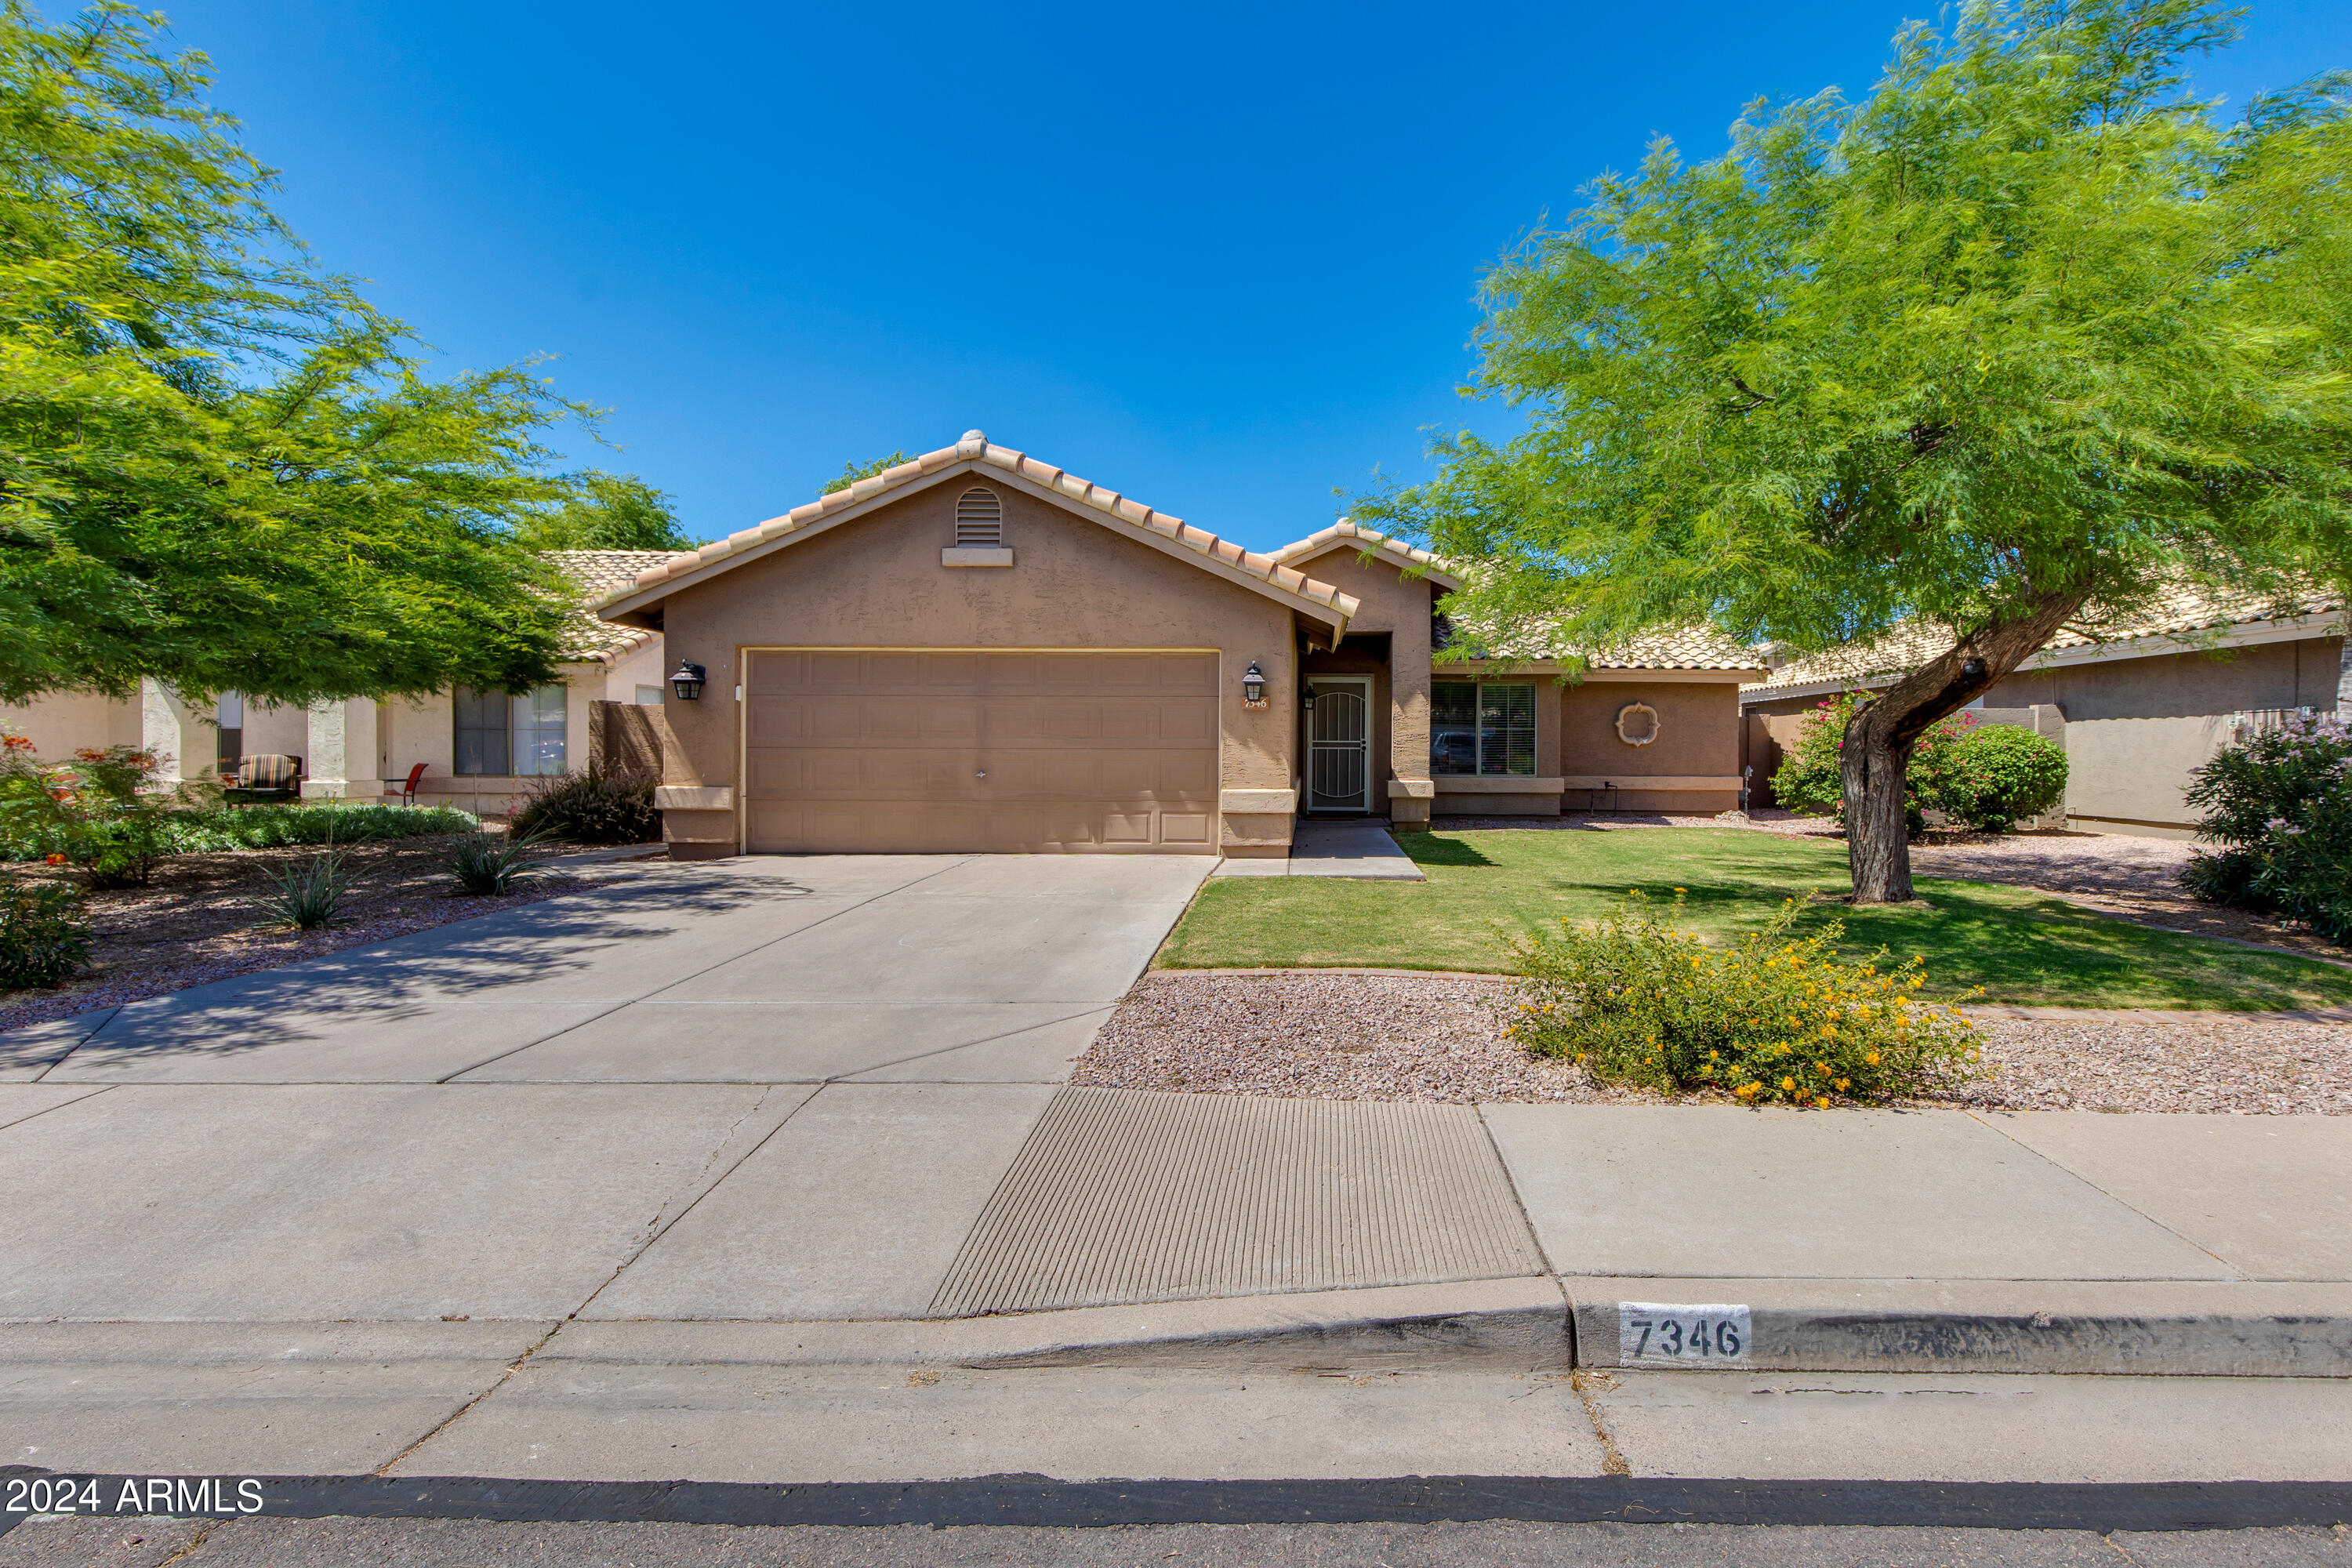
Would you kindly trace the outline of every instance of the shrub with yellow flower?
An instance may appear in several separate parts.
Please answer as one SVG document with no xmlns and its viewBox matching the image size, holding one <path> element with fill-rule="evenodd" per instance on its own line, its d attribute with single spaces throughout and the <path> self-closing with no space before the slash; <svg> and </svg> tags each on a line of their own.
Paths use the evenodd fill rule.
<svg viewBox="0 0 2352 1568">
<path fill-rule="evenodd" d="M 1832 920 L 1803 938 L 1791 931 L 1801 911 L 1791 900 L 1761 929 L 1722 949 L 1675 926 L 1638 891 L 1589 928 L 1565 920 L 1513 945 L 1520 984 L 1507 1006 L 1513 1038 L 1532 1055 L 1572 1058 L 1604 1079 L 1670 1093 L 1713 1089 L 1748 1104 L 1780 1102 L 1818 1109 L 1842 1102 L 1869 1104 L 1949 1089 L 1985 1075 L 1975 1026 L 1948 1003 L 1922 1004 L 1923 960 L 1895 965 L 1883 952 L 1851 960 L 1837 952 L 1843 923 Z"/>
</svg>

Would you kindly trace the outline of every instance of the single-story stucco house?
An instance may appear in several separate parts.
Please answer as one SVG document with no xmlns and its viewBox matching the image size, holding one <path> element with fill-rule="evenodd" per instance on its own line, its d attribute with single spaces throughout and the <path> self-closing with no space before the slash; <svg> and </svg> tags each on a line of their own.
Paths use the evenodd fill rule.
<svg viewBox="0 0 2352 1568">
<path fill-rule="evenodd" d="M 2178 838 L 2194 836 L 2198 816 L 2184 796 L 2193 772 L 2238 736 L 2296 714 L 2340 711 L 2352 672 L 2345 658 L 2345 602 L 2334 592 L 2316 587 L 2282 603 L 2195 589 L 2178 590 L 2147 616 L 2095 637 L 2068 629 L 1971 706 L 1982 721 L 2026 725 L 2063 743 L 2071 765 L 2063 817 L 2072 825 L 2094 832 Z M 1765 786 L 1807 710 L 1842 690 L 1880 689 L 1953 644 L 1945 627 L 1905 627 L 1876 642 L 1789 661 L 1741 689 L 1745 757 Z"/>
<path fill-rule="evenodd" d="M 650 566 L 596 606 L 607 622 L 662 636 L 667 661 L 701 668 L 705 684 L 692 700 L 667 692 L 662 805 L 672 855 L 685 859 L 751 852 L 1054 851 L 1283 857 L 1302 812 L 1424 821 L 1433 814 L 1550 814 L 1588 807 L 1722 812 L 1738 802 L 1738 684 L 1765 674 L 1753 654 L 1698 634 L 1594 663 L 1580 684 L 1562 685 L 1558 660 L 1443 662 L 1436 600 L 1456 579 L 1429 554 L 1343 523 L 1266 555 L 1252 552 L 971 432 L 958 442 L 721 541 Z"/>
<path fill-rule="evenodd" d="M 265 705 L 231 691 L 208 706 L 193 706 L 156 680 L 144 681 L 135 699 L 65 692 L 0 709 L 0 727 L 30 739 L 38 755 L 61 760 L 79 750 L 134 744 L 157 758 L 159 777 L 169 782 L 216 779 L 233 773 L 239 756 L 279 754 L 302 758 L 304 796 L 372 801 L 400 798 L 400 786 L 419 763 L 418 800 L 497 816 L 507 813 L 534 779 L 580 770 L 589 759 L 593 702 L 656 704 L 662 699 L 663 647 L 659 633 L 611 624 L 582 610 L 572 616 L 570 656 L 556 681 L 522 694 L 461 690 L 382 701 L 362 698 L 299 708 Z M 590 601 L 670 558 L 665 552 L 578 551 L 549 553 Z"/>
</svg>

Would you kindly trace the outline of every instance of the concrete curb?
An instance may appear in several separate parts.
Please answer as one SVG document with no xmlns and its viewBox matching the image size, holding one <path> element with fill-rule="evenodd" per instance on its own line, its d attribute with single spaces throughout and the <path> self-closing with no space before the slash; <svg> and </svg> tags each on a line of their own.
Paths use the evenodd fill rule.
<svg viewBox="0 0 2352 1568">
<path fill-rule="evenodd" d="M 1554 1279 L 1536 1278 L 1270 1295 L 929 1321 L 776 1322 L 589 1321 L 570 1322 L 532 1359 L 613 1363 L 867 1364 L 940 1363 L 976 1368 L 1119 1365 L 1183 1368 L 1271 1367 L 1350 1371 L 1477 1364 L 1514 1370 L 1566 1372 L 1570 1367 L 1567 1302 Z"/>
<path fill-rule="evenodd" d="M 1572 1300 L 1579 1367 L 1668 1367 L 1700 1371 L 1902 1372 L 2352 1378 L 2352 1284 L 2258 1281 L 2064 1281 L 1587 1279 L 1562 1280 Z M 1713 1323 L 1711 1353 L 1692 1354 L 1688 1342 L 1699 1322 Z M 1653 1325 L 1650 1353 L 1634 1356 L 1642 1323 Z M 1724 1322 L 1732 1322 L 1738 1354 L 1722 1354 Z M 1670 1340 L 1680 1342 L 1678 1354 L 1663 1353 Z"/>
<path fill-rule="evenodd" d="M 1107 1365 L 1376 1372 L 1441 1366 L 1563 1373 L 1570 1368 L 1713 1371 L 2352 1377 L 2352 1284 L 2250 1281 L 1826 1280 L 1591 1278 L 1526 1279 L 1249 1297 L 931 1321 L 773 1322 L 571 1321 L 533 1359 L 625 1364 L 946 1364 L 977 1369 Z M 1732 1352 L 1627 1355 L 1626 1321 L 1737 1322 Z"/>
</svg>

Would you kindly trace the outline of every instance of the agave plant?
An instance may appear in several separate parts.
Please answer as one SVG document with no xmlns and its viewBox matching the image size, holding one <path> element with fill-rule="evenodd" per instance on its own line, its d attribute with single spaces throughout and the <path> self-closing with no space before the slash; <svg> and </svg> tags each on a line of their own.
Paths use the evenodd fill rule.
<svg viewBox="0 0 2352 1568">
<path fill-rule="evenodd" d="M 478 830 L 457 837 L 453 842 L 446 863 L 462 893 L 476 896 L 503 895 L 518 885 L 542 874 L 540 853 L 541 837 L 534 834 L 495 836 Z"/>
<path fill-rule="evenodd" d="M 306 865 L 279 871 L 265 867 L 261 872 L 274 890 L 253 900 L 256 906 L 276 922 L 307 931 L 322 929 L 341 920 L 341 906 L 352 885 L 341 853 L 332 851 L 312 858 Z"/>
</svg>

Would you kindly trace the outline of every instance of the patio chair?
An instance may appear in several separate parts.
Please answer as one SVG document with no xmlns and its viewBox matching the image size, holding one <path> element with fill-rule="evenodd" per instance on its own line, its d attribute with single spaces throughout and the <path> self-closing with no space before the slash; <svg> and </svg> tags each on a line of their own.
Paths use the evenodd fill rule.
<svg viewBox="0 0 2352 1568">
<path fill-rule="evenodd" d="M 241 758 L 236 772 L 236 784 L 223 790 L 223 800 L 229 806 L 299 801 L 303 765 L 301 757 L 280 754 L 258 754 Z"/>
<path fill-rule="evenodd" d="M 427 763 L 420 762 L 415 764 L 400 785 L 401 805 L 404 807 L 414 805 L 418 793 L 420 782 L 427 768 Z"/>
</svg>

